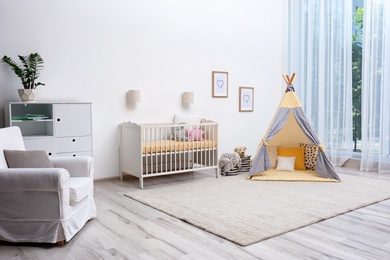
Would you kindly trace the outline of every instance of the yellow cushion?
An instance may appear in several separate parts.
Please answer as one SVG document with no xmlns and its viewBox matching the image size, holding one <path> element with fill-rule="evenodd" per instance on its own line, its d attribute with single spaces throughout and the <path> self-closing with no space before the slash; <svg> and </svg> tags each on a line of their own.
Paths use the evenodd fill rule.
<svg viewBox="0 0 390 260">
<path fill-rule="evenodd" d="M 304 154 L 305 148 L 303 147 L 278 147 L 278 156 L 290 157 L 295 156 L 296 158 L 294 166 L 295 171 L 296 170 L 306 170 L 305 163 L 305 159 Z"/>
</svg>

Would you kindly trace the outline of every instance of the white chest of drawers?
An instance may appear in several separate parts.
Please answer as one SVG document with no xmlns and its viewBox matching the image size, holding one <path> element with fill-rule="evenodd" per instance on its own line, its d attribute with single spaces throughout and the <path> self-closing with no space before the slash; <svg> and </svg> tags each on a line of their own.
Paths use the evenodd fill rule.
<svg viewBox="0 0 390 260">
<path fill-rule="evenodd" d="M 78 156 L 83 155 L 92 156 L 92 136 L 91 103 L 33 103 L 9 102 L 5 108 L 5 112 L 6 126 L 19 126 L 23 135 L 26 149 L 31 150 L 45 150 L 49 156 Z"/>
</svg>

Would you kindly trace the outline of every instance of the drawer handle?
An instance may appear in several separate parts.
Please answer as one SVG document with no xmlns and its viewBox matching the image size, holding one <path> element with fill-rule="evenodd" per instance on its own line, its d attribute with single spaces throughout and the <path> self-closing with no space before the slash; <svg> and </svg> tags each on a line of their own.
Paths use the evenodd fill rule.
<svg viewBox="0 0 390 260">
<path fill-rule="evenodd" d="M 72 138 L 72 142 L 75 142 L 77 140 L 73 139 Z"/>
<path fill-rule="evenodd" d="M 73 157 L 76 157 L 75 153 L 74 155 L 73 153 Z"/>
<path fill-rule="evenodd" d="M 50 156 L 53 154 L 50 152 L 47 154 Z"/>
<path fill-rule="evenodd" d="M 57 121 L 60 122 L 62 120 L 59 118 L 57 118 Z"/>
</svg>

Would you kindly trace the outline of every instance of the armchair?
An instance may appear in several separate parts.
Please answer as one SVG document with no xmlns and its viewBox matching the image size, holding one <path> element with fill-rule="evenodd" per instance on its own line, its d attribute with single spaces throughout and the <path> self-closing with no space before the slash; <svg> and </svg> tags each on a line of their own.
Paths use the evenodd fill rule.
<svg viewBox="0 0 390 260">
<path fill-rule="evenodd" d="M 12 242 L 31 242 L 48 243 L 67 242 L 92 218 L 96 217 L 96 208 L 93 196 L 93 159 L 89 157 L 48 157 L 55 168 L 9 168 L 3 150 L 25 150 L 21 130 L 16 126 L 0 129 L 0 240 Z"/>
</svg>

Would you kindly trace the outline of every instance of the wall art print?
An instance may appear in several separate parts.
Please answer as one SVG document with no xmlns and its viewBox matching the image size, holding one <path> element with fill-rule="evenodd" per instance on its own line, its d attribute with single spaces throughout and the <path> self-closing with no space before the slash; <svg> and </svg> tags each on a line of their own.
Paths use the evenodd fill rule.
<svg viewBox="0 0 390 260">
<path fill-rule="evenodd" d="M 219 98 L 227 98 L 228 96 L 228 72 L 216 71 L 212 71 L 212 97 Z"/>
<path fill-rule="evenodd" d="M 239 111 L 242 112 L 253 112 L 254 108 L 254 88 L 252 87 L 239 87 Z"/>
</svg>

